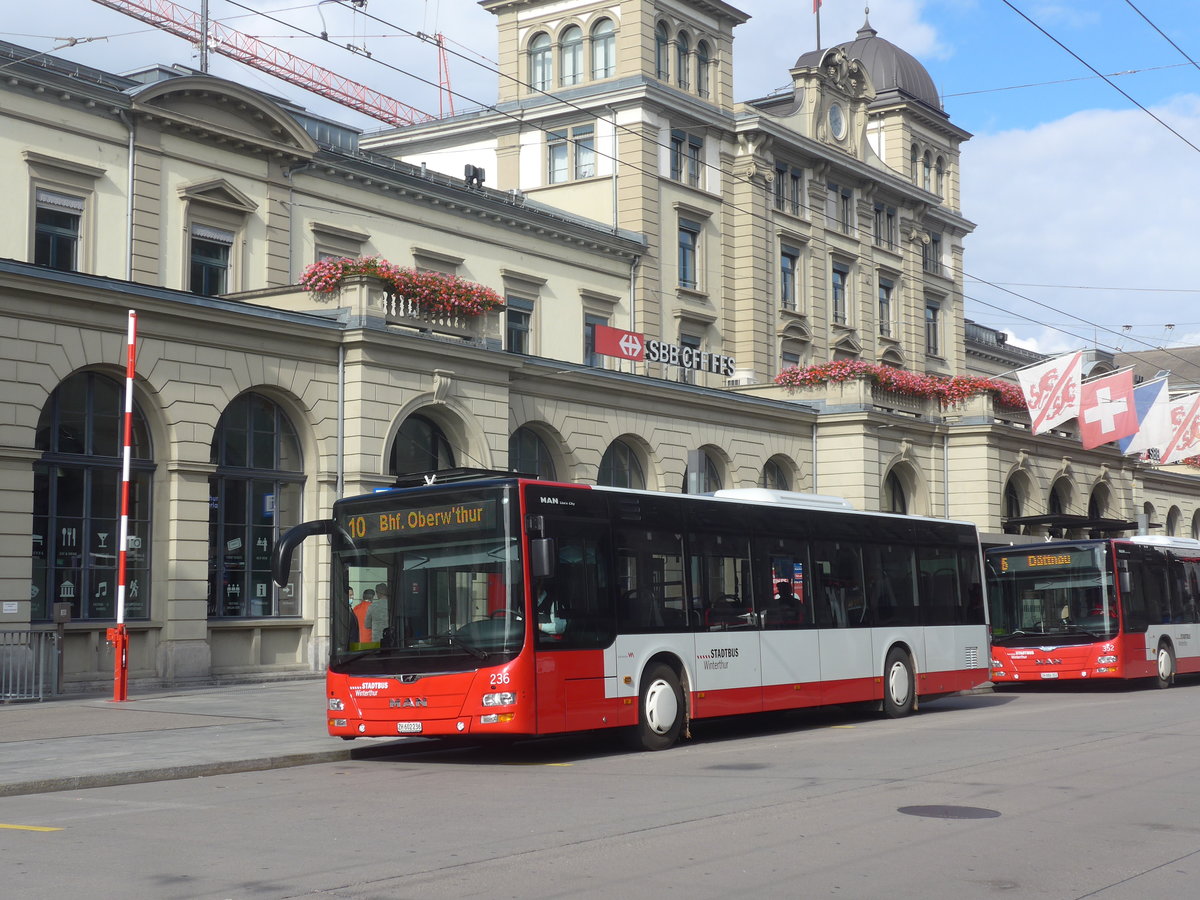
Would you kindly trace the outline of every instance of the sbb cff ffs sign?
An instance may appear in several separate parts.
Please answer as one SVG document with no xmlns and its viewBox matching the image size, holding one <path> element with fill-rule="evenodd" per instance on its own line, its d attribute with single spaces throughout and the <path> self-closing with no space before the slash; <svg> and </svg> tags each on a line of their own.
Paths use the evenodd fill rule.
<svg viewBox="0 0 1200 900">
<path fill-rule="evenodd" d="M 595 348 L 597 353 L 633 361 L 655 362 L 723 375 L 728 377 L 733 375 L 735 368 L 734 358 L 685 346 L 675 345 L 655 340 L 646 340 L 642 334 L 596 324 L 595 328 Z"/>
</svg>

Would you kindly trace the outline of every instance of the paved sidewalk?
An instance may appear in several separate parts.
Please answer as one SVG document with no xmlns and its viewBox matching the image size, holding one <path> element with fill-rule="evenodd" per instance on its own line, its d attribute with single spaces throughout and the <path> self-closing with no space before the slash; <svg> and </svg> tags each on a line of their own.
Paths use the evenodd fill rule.
<svg viewBox="0 0 1200 900">
<path fill-rule="evenodd" d="M 374 755 L 395 747 L 397 739 L 345 742 L 328 736 L 325 725 L 324 679 L 236 685 L 144 693 L 119 704 L 106 697 L 57 699 L 36 703 L 0 704 L 0 797 L 5 796 L 270 769 Z"/>
</svg>

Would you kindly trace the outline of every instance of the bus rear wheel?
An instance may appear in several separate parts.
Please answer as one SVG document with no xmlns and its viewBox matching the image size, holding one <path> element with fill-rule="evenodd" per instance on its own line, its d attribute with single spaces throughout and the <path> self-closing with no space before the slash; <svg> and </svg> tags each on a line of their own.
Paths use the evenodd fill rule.
<svg viewBox="0 0 1200 900">
<path fill-rule="evenodd" d="M 884 668 L 883 710 L 888 717 L 897 718 L 909 715 L 915 707 L 916 690 L 912 663 L 908 654 L 900 647 L 893 647 L 888 653 Z"/>
<path fill-rule="evenodd" d="M 1169 688 L 1175 679 L 1175 657 L 1168 643 L 1164 642 L 1158 646 L 1156 686 L 1161 689 Z"/>
<path fill-rule="evenodd" d="M 673 669 L 661 662 L 648 667 L 643 677 L 639 697 L 639 716 L 636 731 L 635 746 L 640 749 L 654 751 L 666 749 L 676 743 L 682 729 L 685 709 L 684 697 L 678 677 Z"/>
</svg>

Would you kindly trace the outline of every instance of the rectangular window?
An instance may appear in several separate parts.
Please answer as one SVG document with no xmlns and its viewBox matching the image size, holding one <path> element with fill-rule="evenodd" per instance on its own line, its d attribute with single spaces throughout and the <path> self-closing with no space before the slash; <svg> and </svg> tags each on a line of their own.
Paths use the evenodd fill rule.
<svg viewBox="0 0 1200 900">
<path fill-rule="evenodd" d="M 84 204 L 82 199 L 37 188 L 36 202 L 34 264 L 62 271 L 75 271 L 77 267 L 78 253 Z"/>
<path fill-rule="evenodd" d="M 850 234 L 854 227 L 854 216 L 853 189 L 830 182 L 826 185 L 828 192 L 826 206 L 827 226 L 836 225 L 844 234 Z"/>
<path fill-rule="evenodd" d="M 215 296 L 226 292 L 230 265 L 230 253 L 234 240 L 234 234 L 225 230 L 202 225 L 193 225 L 191 229 L 190 264 L 190 289 L 192 293 L 208 296 Z"/>
<path fill-rule="evenodd" d="M 934 356 L 940 356 L 940 305 L 935 302 L 927 302 L 925 309 L 925 338 L 927 355 Z"/>
<path fill-rule="evenodd" d="M 701 339 L 695 335 L 685 334 L 681 334 L 680 339 L 680 346 L 688 348 L 695 352 L 691 356 L 698 359 L 701 348 Z M 680 366 L 678 370 L 678 381 L 681 383 L 692 384 L 696 384 L 695 369 Z"/>
<path fill-rule="evenodd" d="M 876 246 L 884 247 L 890 249 L 895 249 L 896 243 L 896 225 L 897 213 L 896 208 L 880 203 L 876 203 L 874 209 L 874 242 Z"/>
<path fill-rule="evenodd" d="M 848 298 L 847 294 L 849 282 L 849 268 L 843 264 L 835 263 L 832 268 L 832 314 L 834 323 L 843 325 L 847 323 Z"/>
<path fill-rule="evenodd" d="M 526 355 L 531 352 L 531 339 L 532 317 L 534 306 L 532 302 L 521 298 L 509 297 L 506 300 L 505 327 L 505 350 L 509 352 Z"/>
<path fill-rule="evenodd" d="M 775 172 L 775 178 L 773 186 L 774 204 L 775 210 L 784 211 L 786 207 L 785 198 L 785 186 L 788 170 L 787 166 L 777 166 Z"/>
<path fill-rule="evenodd" d="M 782 246 L 780 256 L 780 304 L 782 309 L 791 310 L 797 310 L 797 275 L 799 267 L 799 250 L 786 246 Z"/>
<path fill-rule="evenodd" d="M 803 174 L 802 170 L 783 165 L 779 165 L 775 170 L 774 196 L 774 204 L 776 209 L 797 216 L 801 215 L 803 208 Z"/>
<path fill-rule="evenodd" d="M 892 336 L 892 297 L 894 286 L 893 282 L 880 278 L 878 290 L 878 333 L 882 336 Z"/>
<path fill-rule="evenodd" d="M 547 136 L 547 152 L 548 156 L 547 169 L 547 183 L 554 184 L 565 182 L 568 178 L 568 155 L 567 130 L 550 132 Z"/>
<path fill-rule="evenodd" d="M 594 126 L 589 125 L 573 128 L 572 133 L 575 148 L 574 178 L 579 179 L 590 178 L 596 176 L 596 164 Z"/>
<path fill-rule="evenodd" d="M 584 364 L 588 366 L 602 368 L 604 367 L 604 356 L 596 352 L 595 329 L 597 325 L 608 325 L 607 318 L 596 315 L 586 314 L 584 321 Z"/>
<path fill-rule="evenodd" d="M 695 187 L 700 187 L 703 161 L 703 139 L 680 130 L 672 130 L 670 142 L 670 176 L 672 180 L 683 182 Z"/>
<path fill-rule="evenodd" d="M 803 171 L 792 169 L 789 175 L 789 199 L 791 208 L 790 211 L 793 215 L 800 216 L 803 212 L 804 207 L 803 198 Z"/>
<path fill-rule="evenodd" d="M 928 241 L 922 245 L 922 265 L 925 272 L 939 275 L 943 274 L 942 263 L 942 241 L 940 233 L 927 232 Z"/>
<path fill-rule="evenodd" d="M 698 289 L 698 250 L 701 227 L 700 223 L 681 218 L 679 222 L 678 249 L 678 283 L 681 288 Z"/>
</svg>

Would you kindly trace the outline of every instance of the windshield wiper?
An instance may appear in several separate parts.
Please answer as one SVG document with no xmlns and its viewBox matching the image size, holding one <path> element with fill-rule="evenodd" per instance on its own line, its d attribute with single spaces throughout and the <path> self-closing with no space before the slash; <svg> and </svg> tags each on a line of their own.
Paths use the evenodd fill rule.
<svg viewBox="0 0 1200 900">
<path fill-rule="evenodd" d="M 459 647 L 479 659 L 487 659 L 489 656 L 488 652 L 479 647 L 472 644 L 453 634 L 448 633 L 443 636 L 450 645 Z"/>
</svg>

